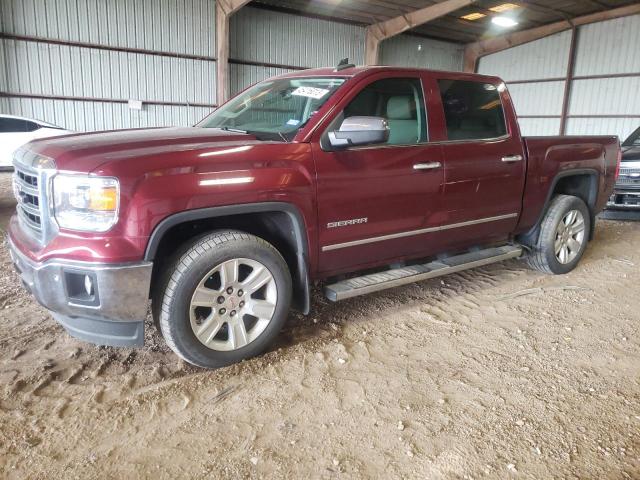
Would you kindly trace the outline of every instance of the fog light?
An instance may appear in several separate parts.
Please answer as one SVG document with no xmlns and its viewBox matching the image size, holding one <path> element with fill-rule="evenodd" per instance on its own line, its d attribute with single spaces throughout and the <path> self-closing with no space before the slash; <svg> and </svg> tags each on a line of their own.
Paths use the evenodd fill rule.
<svg viewBox="0 0 640 480">
<path fill-rule="evenodd" d="M 66 270 L 64 273 L 64 282 L 67 298 L 70 303 L 81 305 L 94 306 L 99 305 L 99 296 L 97 280 L 95 273 L 83 271 L 72 271 Z"/>
<path fill-rule="evenodd" d="M 85 290 L 88 296 L 93 296 L 93 282 L 90 276 L 86 275 L 85 274 L 84 284 Z"/>
</svg>

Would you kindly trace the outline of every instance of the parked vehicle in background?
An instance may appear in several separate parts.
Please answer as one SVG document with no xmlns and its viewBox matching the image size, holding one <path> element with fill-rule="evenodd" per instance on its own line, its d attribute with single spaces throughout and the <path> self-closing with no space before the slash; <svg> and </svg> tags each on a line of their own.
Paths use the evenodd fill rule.
<svg viewBox="0 0 640 480">
<path fill-rule="evenodd" d="M 12 156 L 14 151 L 31 140 L 56 136 L 63 135 L 71 132 L 60 127 L 42 121 L 16 116 L 0 114 L 0 170 L 10 170 L 13 168 L 12 163 Z"/>
<path fill-rule="evenodd" d="M 615 184 L 614 191 L 607 204 L 607 210 L 618 210 L 635 211 L 640 212 L 640 126 L 622 143 L 622 157 L 618 179 Z"/>
<path fill-rule="evenodd" d="M 311 310 L 310 285 L 317 280 L 326 280 L 325 295 L 335 301 L 525 255 L 532 267 L 549 274 L 563 274 L 575 268 L 594 232 L 594 219 L 612 193 L 621 149 L 616 136 L 554 137 L 521 137 L 512 101 L 503 81 L 496 77 L 401 68 L 345 66 L 299 71 L 261 82 L 228 101 L 195 127 L 134 130 L 75 135 L 33 142 L 14 155 L 17 213 L 10 222 L 8 239 L 12 259 L 25 285 L 72 335 L 101 345 L 142 345 L 149 297 L 155 322 L 170 348 L 189 363 L 213 369 L 264 352 L 284 325 L 290 305 L 306 314 Z"/>
</svg>

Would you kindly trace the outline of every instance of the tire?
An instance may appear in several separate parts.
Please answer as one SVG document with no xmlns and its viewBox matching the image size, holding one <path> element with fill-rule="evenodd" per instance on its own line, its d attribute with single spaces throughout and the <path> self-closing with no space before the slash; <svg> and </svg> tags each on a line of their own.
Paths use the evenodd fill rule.
<svg viewBox="0 0 640 480">
<path fill-rule="evenodd" d="M 270 244 L 255 236 L 236 231 L 218 231 L 199 238 L 188 245 L 167 273 L 165 283 L 160 285 L 153 301 L 159 306 L 158 317 L 161 332 L 169 347 L 180 357 L 191 364 L 205 368 L 219 368 L 262 353 L 273 341 L 286 321 L 292 296 L 292 280 L 287 264 L 278 251 Z"/>
<path fill-rule="evenodd" d="M 541 223 L 539 236 L 530 254 L 527 259 L 529 266 L 542 272 L 550 274 L 565 274 L 574 269 L 579 262 L 587 246 L 591 224 L 591 217 L 588 208 L 582 199 L 574 196 L 564 195 L 558 195 L 553 198 Z M 567 223 L 572 221 L 573 217 L 575 223 Z"/>
</svg>

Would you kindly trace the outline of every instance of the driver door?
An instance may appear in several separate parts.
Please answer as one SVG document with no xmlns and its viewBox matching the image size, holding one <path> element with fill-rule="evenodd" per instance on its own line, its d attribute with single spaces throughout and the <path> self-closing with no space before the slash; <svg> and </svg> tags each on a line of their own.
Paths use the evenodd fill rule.
<svg viewBox="0 0 640 480">
<path fill-rule="evenodd" d="M 429 230 L 439 224 L 443 181 L 443 163 L 441 145 L 429 144 L 426 111 L 421 75 L 390 76 L 386 72 L 366 79 L 339 103 L 336 116 L 327 123 L 320 140 L 312 143 L 317 175 L 317 191 L 319 230 L 319 272 L 327 276 L 345 271 L 393 262 L 405 258 L 425 255 L 435 247 L 429 237 Z M 383 144 L 333 148 L 328 139 L 328 132 L 337 130 L 344 119 L 353 116 L 384 117 L 388 123 L 390 132 L 388 141 Z"/>
</svg>

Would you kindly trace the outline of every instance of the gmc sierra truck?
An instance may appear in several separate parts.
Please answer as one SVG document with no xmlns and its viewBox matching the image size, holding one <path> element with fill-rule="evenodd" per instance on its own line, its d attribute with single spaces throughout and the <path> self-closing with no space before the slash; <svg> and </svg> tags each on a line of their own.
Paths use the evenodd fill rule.
<svg viewBox="0 0 640 480">
<path fill-rule="evenodd" d="M 15 154 L 14 188 L 18 204 L 7 235 L 12 258 L 25 286 L 71 335 L 98 344 L 117 346 L 142 345 L 149 298 L 153 319 L 170 348 L 188 363 L 213 369 L 263 352 L 281 329 L 291 307 L 309 313 L 311 283 L 323 280 L 326 297 L 335 301 L 517 257 L 525 257 L 532 267 L 551 274 L 563 274 L 575 268 L 594 232 L 594 218 L 611 196 L 621 158 L 618 137 L 521 137 L 509 91 L 497 77 L 416 69 L 342 66 L 293 72 L 258 83 L 231 99 L 194 127 L 127 130 L 73 135 L 32 142 Z"/>
</svg>

